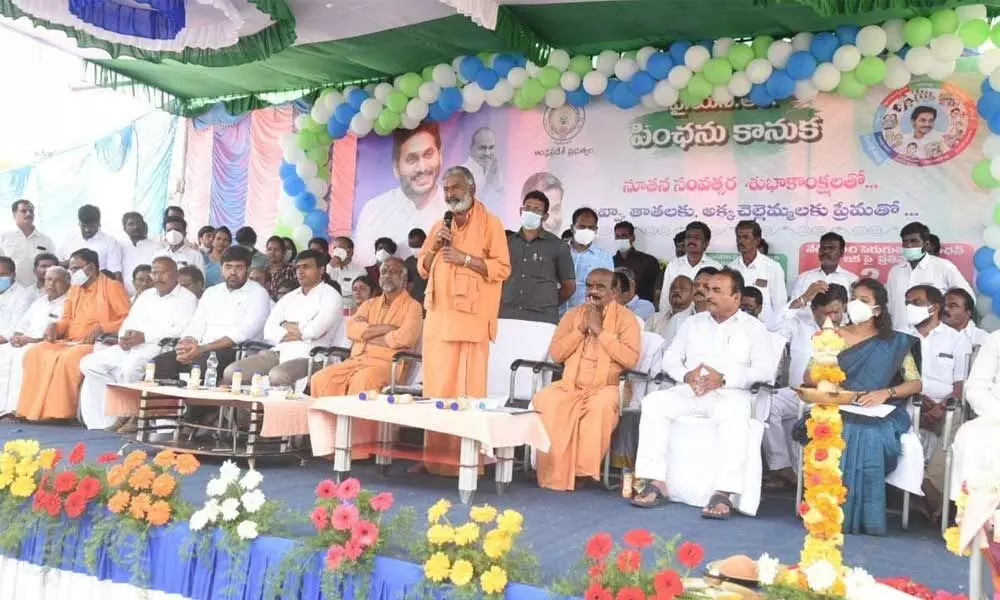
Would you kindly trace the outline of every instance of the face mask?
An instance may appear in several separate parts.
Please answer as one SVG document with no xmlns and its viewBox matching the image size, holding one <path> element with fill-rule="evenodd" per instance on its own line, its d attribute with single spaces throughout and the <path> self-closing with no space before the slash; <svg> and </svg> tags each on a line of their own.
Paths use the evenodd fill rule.
<svg viewBox="0 0 1000 600">
<path fill-rule="evenodd" d="M 924 255 L 924 249 L 920 247 L 909 248 L 905 247 L 902 250 L 902 254 L 905 260 L 910 261 L 916 261 L 921 259 Z"/>
<path fill-rule="evenodd" d="M 12 278 L 8 276 L 0 276 L 0 293 L 4 292 L 10 288 L 12 284 Z"/>
<path fill-rule="evenodd" d="M 631 248 L 631 244 L 630 240 L 626 239 L 616 239 L 615 241 L 617 250 L 622 253 L 627 252 Z"/>
<path fill-rule="evenodd" d="M 86 283 L 89 277 L 82 268 L 73 272 L 71 276 L 71 285 L 77 286 L 81 286 Z"/>
<path fill-rule="evenodd" d="M 578 229 L 574 231 L 574 241 L 581 246 L 589 246 L 595 239 L 597 234 L 595 231 L 588 229 Z"/>
<path fill-rule="evenodd" d="M 179 231 L 175 230 L 171 230 L 166 232 L 165 239 L 168 244 L 172 246 L 176 246 L 181 244 L 184 240 L 184 235 Z"/>
<path fill-rule="evenodd" d="M 849 301 L 846 308 L 848 316 L 852 324 L 858 324 L 863 323 L 874 318 L 874 311 L 872 307 L 860 300 L 855 299 L 850 301 Z"/>
<path fill-rule="evenodd" d="M 334 249 L 331 256 L 340 259 L 341 261 L 346 260 L 347 256 L 347 251 L 344 249 L 339 247 Z"/>
<path fill-rule="evenodd" d="M 389 252 L 384 249 L 379 249 L 375 254 L 376 261 L 379 263 L 385 262 L 391 255 Z"/>
<path fill-rule="evenodd" d="M 930 307 L 923 307 L 909 304 L 905 306 L 907 321 L 910 326 L 916 326 L 930 318 Z"/>
<path fill-rule="evenodd" d="M 536 213 L 528 211 L 521 212 L 521 224 L 524 229 L 529 230 L 537 230 L 541 225 L 542 217 Z"/>
</svg>

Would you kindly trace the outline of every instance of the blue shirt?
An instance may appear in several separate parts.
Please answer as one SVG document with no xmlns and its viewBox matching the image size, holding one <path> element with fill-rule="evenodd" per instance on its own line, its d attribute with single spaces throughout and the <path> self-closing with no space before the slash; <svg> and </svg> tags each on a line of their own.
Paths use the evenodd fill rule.
<svg viewBox="0 0 1000 600">
<path fill-rule="evenodd" d="M 599 268 L 614 270 L 613 256 L 609 253 L 593 244 L 589 247 L 579 252 L 570 245 L 570 253 L 574 264 L 577 287 L 574 293 L 562 306 L 562 312 L 585 303 L 585 282 L 590 271 Z"/>
<path fill-rule="evenodd" d="M 655 311 L 654 305 L 649 301 L 642 298 L 636 295 L 629 302 L 624 305 L 630 310 L 645 321 L 649 319 L 654 315 Z"/>
</svg>

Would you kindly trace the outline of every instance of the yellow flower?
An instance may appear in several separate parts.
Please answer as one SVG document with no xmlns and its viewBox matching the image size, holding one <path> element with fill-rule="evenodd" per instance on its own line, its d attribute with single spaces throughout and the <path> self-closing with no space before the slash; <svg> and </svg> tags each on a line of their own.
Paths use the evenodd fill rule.
<svg viewBox="0 0 1000 600">
<path fill-rule="evenodd" d="M 480 578 L 481 589 L 487 594 L 499 594 L 503 592 L 508 582 L 507 575 L 504 569 L 494 565 L 487 571 L 483 573 Z"/>
<path fill-rule="evenodd" d="M 467 523 L 454 530 L 454 543 L 459 546 L 465 546 L 479 539 L 480 533 L 479 526 L 474 523 Z"/>
<path fill-rule="evenodd" d="M 440 583 L 449 577 L 451 571 L 449 558 L 443 552 L 437 552 L 428 559 L 424 564 L 424 572 L 426 578 L 432 581 Z"/>
<path fill-rule="evenodd" d="M 36 487 L 34 479 L 28 476 L 18 476 L 13 482 L 10 487 L 10 492 L 13 496 L 18 497 L 25 498 L 31 495 L 35 491 Z"/>
<path fill-rule="evenodd" d="M 971 556 L 971 550 L 960 548 L 960 532 L 958 527 L 950 527 L 945 532 L 944 537 L 948 551 L 960 556 Z"/>
<path fill-rule="evenodd" d="M 483 545 L 483 549 L 487 556 L 493 559 L 499 558 L 511 549 L 512 543 L 512 539 L 510 534 L 500 529 L 496 529 L 487 533 L 484 539 Z"/>
<path fill-rule="evenodd" d="M 470 519 L 478 523 L 487 524 L 485 523 L 490 523 L 497 517 L 498 511 L 490 505 L 474 506 L 470 511 Z"/>
<path fill-rule="evenodd" d="M 516 511 L 508 509 L 503 512 L 497 519 L 498 529 L 511 534 L 516 534 L 522 532 L 523 516 Z"/>
<path fill-rule="evenodd" d="M 0 490 L 7 488 L 14 480 L 14 474 L 11 472 L 3 472 L 0 476 Z"/>
<path fill-rule="evenodd" d="M 451 568 L 450 577 L 451 581 L 457 586 L 465 586 L 470 582 L 474 573 L 473 566 L 468 560 L 460 559 L 455 561 Z"/>
<path fill-rule="evenodd" d="M 28 456 L 19 461 L 16 467 L 16 472 L 18 476 L 33 477 L 41 465 L 38 460 L 34 460 Z"/>
<path fill-rule="evenodd" d="M 958 495 L 959 496 L 955 499 L 955 503 L 958 511 L 963 512 L 968 504 L 969 497 L 967 493 L 963 492 Z"/>
<path fill-rule="evenodd" d="M 453 541 L 455 536 L 455 532 L 454 528 L 448 525 L 436 524 L 430 527 L 427 532 L 427 541 L 433 545 L 442 545 Z"/>
<path fill-rule="evenodd" d="M 442 499 L 428 509 L 427 513 L 428 523 L 437 523 L 441 518 L 445 516 L 452 506 L 448 500 Z"/>
<path fill-rule="evenodd" d="M 40 449 L 40 444 L 35 440 L 18 439 L 9 441 L 5 444 L 4 451 L 14 453 L 20 455 L 22 458 L 36 455 Z"/>
<path fill-rule="evenodd" d="M 39 461 L 43 469 L 50 470 L 53 468 L 57 455 L 56 449 L 49 448 L 51 449 L 42 450 L 39 456 Z"/>
<path fill-rule="evenodd" d="M 0 471 L 11 471 L 15 469 L 17 461 L 16 455 L 6 452 L 0 455 Z"/>
</svg>

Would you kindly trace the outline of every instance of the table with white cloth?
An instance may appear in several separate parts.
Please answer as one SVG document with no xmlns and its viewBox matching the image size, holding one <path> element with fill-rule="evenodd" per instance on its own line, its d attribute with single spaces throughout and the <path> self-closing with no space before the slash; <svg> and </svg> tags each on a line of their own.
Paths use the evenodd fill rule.
<svg viewBox="0 0 1000 600">
<path fill-rule="evenodd" d="M 238 394 L 219 388 L 193 388 L 141 383 L 108 385 L 105 397 L 105 409 L 108 416 L 137 418 L 136 442 L 153 447 L 174 449 L 197 454 L 248 459 L 252 467 L 257 457 L 289 454 L 297 452 L 291 438 L 309 434 L 307 414 L 312 399 L 308 397 L 282 399 L 274 396 L 251 397 L 247 394 Z M 212 407 L 220 409 L 220 421 L 216 427 L 183 421 L 186 406 Z M 181 432 L 184 427 L 215 431 L 228 440 L 187 439 Z M 235 411 L 247 411 L 250 420 L 243 426 Z M 169 439 L 152 439 L 153 432 L 169 432 Z M 221 417 L 228 413 L 229 426 L 224 426 Z"/>
<path fill-rule="evenodd" d="M 550 442 L 538 413 L 530 410 L 501 408 L 493 409 L 444 410 L 436 407 L 434 399 L 402 404 L 391 404 L 383 399 L 364 401 L 355 396 L 320 397 L 308 410 L 308 421 L 313 453 L 317 456 L 334 455 L 334 473 L 338 480 L 346 477 L 351 467 L 352 437 L 352 419 L 361 419 L 378 422 L 378 440 L 371 448 L 380 472 L 386 472 L 394 457 L 420 460 L 424 458 L 419 451 L 401 449 L 393 444 L 392 426 L 404 426 L 461 437 L 458 484 L 461 503 L 470 504 L 477 488 L 481 453 L 492 454 L 496 461 L 495 478 L 499 495 L 505 492 L 513 476 L 514 448 L 527 444 L 543 452 L 548 452 Z"/>
</svg>

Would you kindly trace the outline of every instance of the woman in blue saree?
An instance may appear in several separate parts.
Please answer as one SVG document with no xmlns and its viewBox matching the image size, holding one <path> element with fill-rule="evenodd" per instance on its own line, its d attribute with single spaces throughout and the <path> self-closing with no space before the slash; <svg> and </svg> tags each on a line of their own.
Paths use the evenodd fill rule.
<svg viewBox="0 0 1000 600">
<path fill-rule="evenodd" d="M 847 376 L 841 388 L 860 393 L 857 402 L 863 407 L 894 405 L 894 410 L 884 417 L 870 416 L 842 411 L 843 435 L 846 446 L 841 458 L 842 479 L 849 493 L 843 507 L 845 518 L 843 528 L 845 533 L 886 534 L 886 476 L 896 468 L 901 452 L 900 436 L 911 428 L 911 420 L 905 406 L 907 399 L 921 391 L 919 367 L 919 342 L 915 337 L 893 330 L 887 308 L 887 293 L 883 285 L 872 279 L 862 279 L 854 285 L 847 311 L 851 324 L 838 330 L 849 346 L 838 357 L 839 365 Z M 796 439 L 805 444 L 805 428 L 802 420 L 796 429 Z"/>
<path fill-rule="evenodd" d="M 210 287 L 219 283 L 223 280 L 221 272 L 221 256 L 224 251 L 232 245 L 232 235 L 229 229 L 224 225 L 215 230 L 211 251 L 207 253 L 203 253 L 205 260 L 205 279 L 206 287 Z"/>
</svg>

